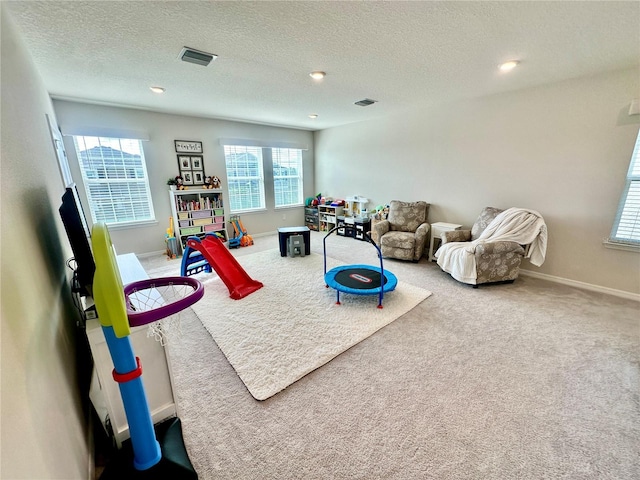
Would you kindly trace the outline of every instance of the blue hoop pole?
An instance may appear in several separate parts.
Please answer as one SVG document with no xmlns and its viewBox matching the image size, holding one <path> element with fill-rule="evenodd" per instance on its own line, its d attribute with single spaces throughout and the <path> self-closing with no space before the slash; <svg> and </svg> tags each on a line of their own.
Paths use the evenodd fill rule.
<svg viewBox="0 0 640 480">
<path fill-rule="evenodd" d="M 129 427 L 134 456 L 133 463 L 136 470 L 146 470 L 157 464 L 162 458 L 161 448 L 156 438 L 141 375 L 128 381 L 118 383 Z M 116 374 L 125 374 L 132 372 L 139 367 L 132 348 L 129 336 L 118 338 L 115 334 L 112 326 L 102 326 L 105 337 L 114 365 Z"/>
</svg>

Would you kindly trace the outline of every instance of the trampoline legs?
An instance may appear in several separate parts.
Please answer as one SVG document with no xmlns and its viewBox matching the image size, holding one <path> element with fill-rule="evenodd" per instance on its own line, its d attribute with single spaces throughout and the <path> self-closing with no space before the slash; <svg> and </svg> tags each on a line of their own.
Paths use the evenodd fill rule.
<svg viewBox="0 0 640 480">
<path fill-rule="evenodd" d="M 336 290 L 337 294 L 337 298 L 336 305 L 341 305 L 340 298 L 339 299 L 340 295 L 340 291 L 338 290 Z"/>
</svg>

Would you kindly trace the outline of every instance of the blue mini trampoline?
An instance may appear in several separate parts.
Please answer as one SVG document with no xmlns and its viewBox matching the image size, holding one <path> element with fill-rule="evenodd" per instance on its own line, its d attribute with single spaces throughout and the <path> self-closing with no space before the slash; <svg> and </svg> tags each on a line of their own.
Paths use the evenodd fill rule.
<svg viewBox="0 0 640 480">
<path fill-rule="evenodd" d="M 340 292 L 361 295 L 378 295 L 378 308 L 383 308 L 382 304 L 384 292 L 393 291 L 397 285 L 397 278 L 393 273 L 384 270 L 381 251 L 372 239 L 365 232 L 363 235 L 365 240 L 369 242 L 376 248 L 380 262 L 379 267 L 364 264 L 346 265 L 339 266 L 327 271 L 326 239 L 338 228 L 336 227 L 329 231 L 323 240 L 324 256 L 324 277 L 326 286 L 335 289 L 337 293 L 337 299 L 336 304 L 340 305 Z"/>
</svg>

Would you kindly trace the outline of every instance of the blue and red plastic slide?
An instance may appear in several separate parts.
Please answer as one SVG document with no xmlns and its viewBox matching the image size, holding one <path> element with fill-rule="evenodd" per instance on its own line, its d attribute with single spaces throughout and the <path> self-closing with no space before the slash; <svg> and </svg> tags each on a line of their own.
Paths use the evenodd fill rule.
<svg viewBox="0 0 640 480">
<path fill-rule="evenodd" d="M 242 267 L 220 239 L 215 235 L 207 235 L 201 239 L 197 237 L 189 237 L 187 241 L 187 246 L 192 249 L 197 250 L 203 256 L 206 261 L 216 272 L 228 288 L 232 299 L 240 299 L 245 297 L 257 290 L 263 287 L 262 283 L 251 278 Z M 188 255 L 185 250 L 184 255 Z"/>
</svg>

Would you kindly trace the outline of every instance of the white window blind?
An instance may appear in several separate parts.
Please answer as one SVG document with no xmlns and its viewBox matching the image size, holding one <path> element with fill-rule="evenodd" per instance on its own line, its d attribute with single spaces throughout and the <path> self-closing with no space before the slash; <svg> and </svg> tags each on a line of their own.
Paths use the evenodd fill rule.
<svg viewBox="0 0 640 480">
<path fill-rule="evenodd" d="M 231 145 L 225 145 L 224 148 L 230 208 L 230 212 L 239 212 L 265 209 L 265 199 L 263 165 L 262 148 L 258 147 Z"/>
<path fill-rule="evenodd" d="M 275 207 L 295 206 L 303 204 L 303 181 L 302 150 L 298 149 L 280 148 L 272 148 L 273 172 Z"/>
<path fill-rule="evenodd" d="M 100 221 L 110 225 L 132 224 L 156 220 L 155 217 L 141 140 L 83 136 L 73 136 L 93 223 Z"/>
<path fill-rule="evenodd" d="M 612 231 L 610 241 L 614 242 L 640 245 L 640 131 L 635 144 L 627 176 L 625 189 L 622 195 L 615 222 Z"/>
</svg>

